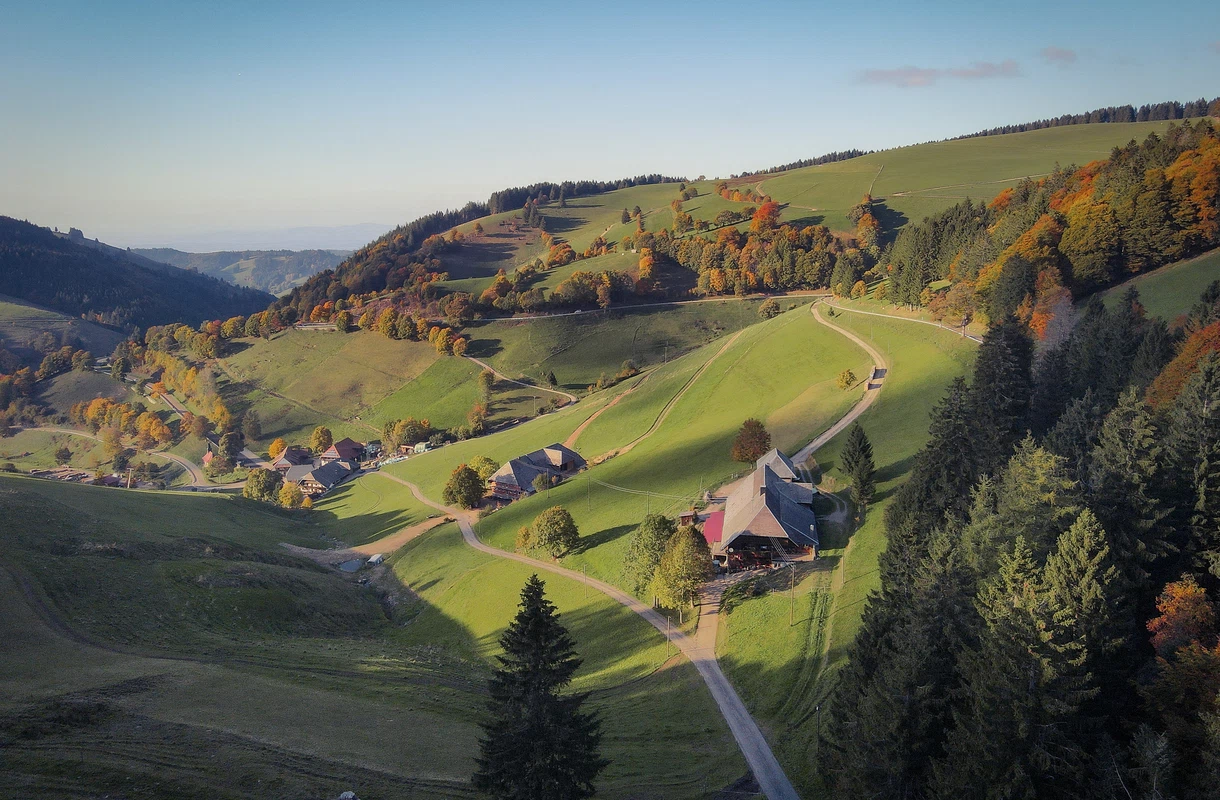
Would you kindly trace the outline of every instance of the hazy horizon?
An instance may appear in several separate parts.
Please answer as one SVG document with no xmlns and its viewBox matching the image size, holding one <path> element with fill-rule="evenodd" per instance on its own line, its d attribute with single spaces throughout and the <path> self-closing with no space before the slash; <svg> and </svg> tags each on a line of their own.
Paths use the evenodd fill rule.
<svg viewBox="0 0 1220 800">
<path fill-rule="evenodd" d="M 0 105 L 8 112 L 0 131 L 0 213 L 48 226 L 75 227 L 116 246 L 261 250 L 240 242 L 350 249 L 365 243 L 353 231 L 385 230 L 429 212 L 485 199 L 495 189 L 547 180 L 612 179 L 646 173 L 721 176 L 851 148 L 884 149 L 1098 107 L 1211 97 L 1220 60 L 1220 9 L 1200 2 L 1182 4 L 1128 25 L 1135 4 L 1057 5 L 1033 3 L 1016 10 L 880 4 L 847 16 L 797 3 L 770 3 L 746 12 L 726 4 L 672 4 L 662 9 L 626 2 L 601 10 L 544 3 L 520 9 L 480 3 L 437 6 L 372 4 L 337 9 L 321 4 L 191 7 L 54 3 L 12 10 L 0 35 Z M 1173 43 L 1173 59 L 1147 52 L 1148 43 Z"/>
</svg>

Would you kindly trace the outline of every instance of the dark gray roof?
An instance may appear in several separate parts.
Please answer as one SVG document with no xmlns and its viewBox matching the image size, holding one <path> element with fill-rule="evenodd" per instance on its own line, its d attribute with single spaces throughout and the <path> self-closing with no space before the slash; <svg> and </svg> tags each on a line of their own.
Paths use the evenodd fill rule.
<svg viewBox="0 0 1220 800">
<path fill-rule="evenodd" d="M 768 466 L 763 466 L 766 505 L 783 529 L 794 542 L 806 546 L 815 547 L 819 545 L 819 539 L 816 516 L 811 506 L 801 501 L 808 495 L 807 491 L 800 491 L 798 487 L 781 480 L 777 474 Z"/>
</svg>

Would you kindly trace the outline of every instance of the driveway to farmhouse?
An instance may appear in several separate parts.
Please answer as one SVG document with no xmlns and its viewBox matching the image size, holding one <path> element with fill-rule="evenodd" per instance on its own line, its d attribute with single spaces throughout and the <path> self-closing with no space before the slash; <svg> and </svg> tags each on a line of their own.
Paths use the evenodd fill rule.
<svg viewBox="0 0 1220 800">
<path fill-rule="evenodd" d="M 465 542 L 475 549 L 498 558 L 508 559 L 589 585 L 618 602 L 647 621 L 689 658 L 705 681 L 763 793 L 770 800 L 799 800 L 799 796 L 790 782 L 754 720 L 716 662 L 714 648 L 699 647 L 695 639 L 669 626 L 666 618 L 655 610 L 615 587 L 561 566 L 489 546 L 479 540 L 472 526 L 473 513 L 461 511 L 430 500 L 412 483 L 388 474 L 382 474 L 408 487 L 418 500 L 456 518 Z"/>
<path fill-rule="evenodd" d="M 271 463 L 258 456 L 248 449 L 244 448 L 240 452 L 241 457 L 251 464 L 256 467 L 267 469 L 272 469 Z M 168 394 L 158 395 L 170 408 L 181 416 L 187 413 L 187 409 L 175 398 Z"/>
</svg>

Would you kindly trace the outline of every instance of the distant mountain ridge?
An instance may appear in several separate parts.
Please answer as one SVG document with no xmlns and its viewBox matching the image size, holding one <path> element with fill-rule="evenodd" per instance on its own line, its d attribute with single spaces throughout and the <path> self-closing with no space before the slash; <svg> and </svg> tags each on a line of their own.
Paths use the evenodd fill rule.
<svg viewBox="0 0 1220 800">
<path fill-rule="evenodd" d="M 6 295 L 75 316 L 115 325 L 145 327 L 179 321 L 195 325 L 204 321 L 248 314 L 264 308 L 274 299 L 272 295 L 149 259 L 143 255 L 85 238 L 78 229 L 64 235 L 22 220 L 0 216 L 0 285 Z"/>
<path fill-rule="evenodd" d="M 351 250 L 336 250 L 316 249 L 298 251 L 288 250 L 239 250 L 199 253 L 186 252 L 171 248 L 135 248 L 130 252 L 184 269 L 191 270 L 238 285 L 257 289 L 276 295 L 280 295 L 303 283 L 313 275 L 336 266 L 351 254 Z"/>
</svg>

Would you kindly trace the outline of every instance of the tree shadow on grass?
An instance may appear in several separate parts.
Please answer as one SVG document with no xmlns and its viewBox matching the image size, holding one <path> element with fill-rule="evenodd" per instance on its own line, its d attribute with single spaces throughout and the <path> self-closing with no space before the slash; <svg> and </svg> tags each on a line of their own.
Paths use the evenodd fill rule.
<svg viewBox="0 0 1220 800">
<path fill-rule="evenodd" d="M 788 225 L 794 228 L 800 228 L 808 226 L 824 224 L 825 215 L 816 213 L 811 213 L 792 219 L 784 220 L 784 224 Z"/>
<path fill-rule="evenodd" d="M 882 483 L 894 480 L 904 476 L 908 473 L 913 466 L 916 458 L 914 454 L 885 465 L 876 471 L 875 478 L 878 483 Z"/>
<path fill-rule="evenodd" d="M 590 535 L 581 537 L 577 545 L 567 555 L 580 554 L 618 539 L 634 530 L 636 526 L 632 525 L 621 525 L 602 530 Z"/>
<path fill-rule="evenodd" d="M 872 209 L 873 214 L 880 224 L 882 229 L 882 245 L 887 244 L 893 241 L 899 228 L 906 224 L 909 220 L 905 214 L 887 206 L 883 200 L 875 200 Z"/>
</svg>

